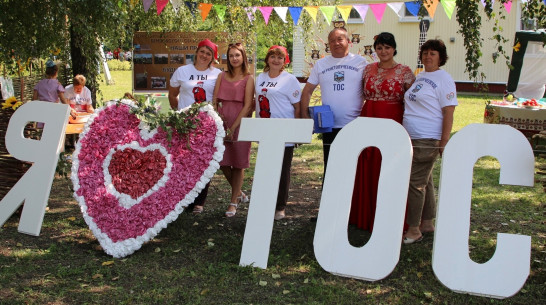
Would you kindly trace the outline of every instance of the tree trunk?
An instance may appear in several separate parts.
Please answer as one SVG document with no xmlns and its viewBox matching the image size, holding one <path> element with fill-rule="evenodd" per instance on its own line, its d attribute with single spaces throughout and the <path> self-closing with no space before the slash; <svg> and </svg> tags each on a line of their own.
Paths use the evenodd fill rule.
<svg viewBox="0 0 546 305">
<path fill-rule="evenodd" d="M 74 30 L 74 24 L 70 24 L 70 49 L 72 66 L 72 70 L 73 76 L 80 74 L 85 76 L 87 80 L 85 85 L 90 89 L 94 108 L 96 105 L 97 79 L 95 73 L 89 72 L 97 69 L 90 69 L 90 64 L 93 64 L 88 57 L 83 54 L 94 54 L 98 51 L 94 50 L 89 50 L 83 49 L 90 44 L 87 44 L 83 41 L 90 38 L 80 36 L 77 31 Z"/>
</svg>

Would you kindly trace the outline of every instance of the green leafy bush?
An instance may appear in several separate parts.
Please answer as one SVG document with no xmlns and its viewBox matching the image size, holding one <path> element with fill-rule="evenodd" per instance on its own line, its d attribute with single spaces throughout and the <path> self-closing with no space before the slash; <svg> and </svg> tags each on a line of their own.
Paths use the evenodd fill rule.
<svg viewBox="0 0 546 305">
<path fill-rule="evenodd" d="M 131 62 L 129 61 L 122 61 L 115 59 L 107 61 L 108 66 L 110 70 L 111 71 L 130 70 L 131 70 Z"/>
</svg>

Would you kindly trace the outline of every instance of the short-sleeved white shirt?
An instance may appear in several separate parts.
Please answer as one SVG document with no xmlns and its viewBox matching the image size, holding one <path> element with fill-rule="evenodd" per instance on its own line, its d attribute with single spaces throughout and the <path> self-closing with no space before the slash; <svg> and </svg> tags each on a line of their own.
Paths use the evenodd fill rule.
<svg viewBox="0 0 546 305">
<path fill-rule="evenodd" d="M 328 56 L 317 61 L 313 67 L 307 82 L 314 85 L 320 85 L 322 104 L 329 105 L 334 115 L 334 128 L 341 128 L 359 116 L 363 105 L 362 84 L 363 71 L 368 62 L 361 56 L 349 53 L 348 55 L 342 58 L 336 58 Z"/>
<path fill-rule="evenodd" d="M 261 73 L 256 80 L 255 92 L 256 100 L 256 117 L 259 118 L 263 117 L 278 118 L 294 118 L 295 114 L 294 104 L 299 102 L 301 98 L 301 89 L 299 82 L 295 76 L 283 70 L 280 75 L 274 78 L 270 77 L 268 72 Z M 294 146 L 293 144 L 286 144 L 287 147 Z"/>
<path fill-rule="evenodd" d="M 87 105 L 91 105 L 92 103 L 91 91 L 85 86 L 83 88 L 80 94 L 75 93 L 72 83 L 65 88 L 65 97 L 68 101 L 72 108 L 79 112 L 83 112 L 87 111 Z"/>
<path fill-rule="evenodd" d="M 269 77 L 269 73 L 267 72 L 262 73 L 257 77 L 255 89 L 256 93 L 256 117 L 260 117 L 260 111 L 263 110 L 267 112 L 267 108 L 262 110 L 261 105 L 267 104 L 269 107 L 269 117 L 274 118 L 294 118 L 294 107 L 291 105 L 299 102 L 301 97 L 301 90 L 299 82 L 295 76 L 283 70 L 280 75 L 274 78 Z"/>
<path fill-rule="evenodd" d="M 189 64 L 180 67 L 176 70 L 170 80 L 170 87 L 180 87 L 180 90 L 178 98 L 178 109 L 184 108 L 196 102 L 208 101 L 212 101 L 212 98 L 216 80 L 221 71 L 217 68 L 211 67 L 203 71 L 197 70 L 193 64 Z"/>
<path fill-rule="evenodd" d="M 443 119 L 442 108 L 448 106 L 454 106 L 458 105 L 455 83 L 450 75 L 445 71 L 441 69 L 433 72 L 428 72 L 424 71 L 418 74 L 415 81 L 409 89 L 405 92 L 404 99 L 405 109 L 403 119 L 403 125 L 406 129 L 411 139 L 441 139 Z"/>
</svg>

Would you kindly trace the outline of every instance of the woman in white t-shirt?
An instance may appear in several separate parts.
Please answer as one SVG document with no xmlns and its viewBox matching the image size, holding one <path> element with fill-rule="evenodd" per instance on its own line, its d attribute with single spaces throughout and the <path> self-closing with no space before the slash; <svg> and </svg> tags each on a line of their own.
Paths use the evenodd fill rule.
<svg viewBox="0 0 546 305">
<path fill-rule="evenodd" d="M 291 119 L 299 117 L 301 91 L 299 82 L 296 77 L 283 70 L 290 61 L 288 53 L 285 47 L 275 45 L 269 49 L 265 58 L 265 65 L 264 72 L 259 75 L 256 80 L 255 92 L 256 98 L 256 117 L 263 118 L 284 118 Z M 285 217 L 285 208 L 288 197 L 288 193 L 290 181 L 290 169 L 293 156 L 294 144 L 286 144 L 282 168 L 276 207 L 275 220 L 279 220 Z"/>
<path fill-rule="evenodd" d="M 451 76 L 445 71 L 439 68 L 446 63 L 448 58 L 445 45 L 442 40 L 428 40 L 421 46 L 420 57 L 424 67 L 424 71 L 418 74 L 415 81 L 409 89 L 405 92 L 404 101 L 405 108 L 403 118 L 403 124 L 411 139 L 413 147 L 413 156 L 408 197 L 408 205 L 406 219 L 408 230 L 404 235 L 403 244 L 410 244 L 421 240 L 424 233 L 433 232 L 435 228 L 433 222 L 436 212 L 436 205 L 432 173 L 434 163 L 443 150 L 449 139 L 453 123 L 454 108 L 458 105 L 455 84 Z"/>
<path fill-rule="evenodd" d="M 218 46 L 211 41 L 206 39 L 198 43 L 194 63 L 179 67 L 174 73 L 170 80 L 169 95 L 169 103 L 172 108 L 178 110 L 185 108 L 195 103 L 199 103 L 212 100 L 213 93 L 217 77 L 222 72 L 213 66 L 213 62 L 218 59 Z M 210 182 L 209 182 L 201 192 L 190 207 L 195 215 L 202 213 Z"/>
</svg>

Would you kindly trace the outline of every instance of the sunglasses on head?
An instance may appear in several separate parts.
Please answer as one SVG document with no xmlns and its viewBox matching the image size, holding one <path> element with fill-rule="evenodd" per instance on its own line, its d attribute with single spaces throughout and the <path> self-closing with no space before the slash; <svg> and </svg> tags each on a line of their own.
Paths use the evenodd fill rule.
<svg viewBox="0 0 546 305">
<path fill-rule="evenodd" d="M 230 47 L 236 46 L 240 46 L 243 44 L 239 42 L 236 43 L 231 43 L 227 46 Z"/>
</svg>

